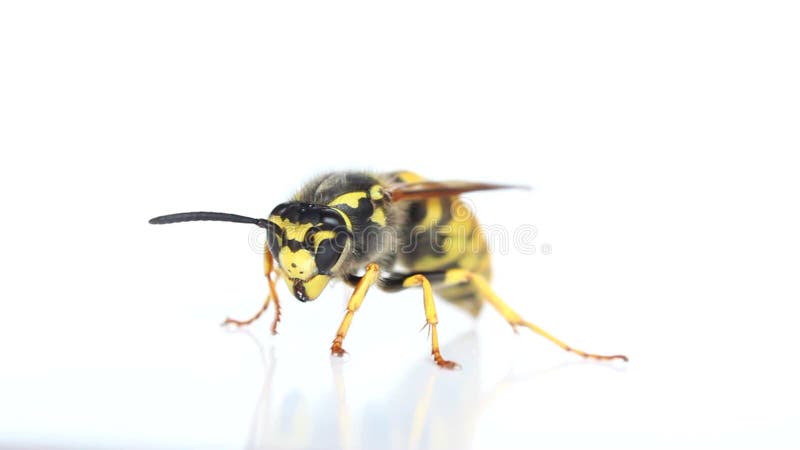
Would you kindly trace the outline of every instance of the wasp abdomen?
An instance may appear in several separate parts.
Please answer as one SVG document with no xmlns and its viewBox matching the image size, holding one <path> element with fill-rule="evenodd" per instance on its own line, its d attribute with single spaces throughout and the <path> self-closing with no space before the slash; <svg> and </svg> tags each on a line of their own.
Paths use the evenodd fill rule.
<svg viewBox="0 0 800 450">
<path fill-rule="evenodd" d="M 489 279 L 491 274 L 491 260 L 486 241 L 475 215 L 467 205 L 457 196 L 449 196 L 409 201 L 402 230 L 403 246 L 398 253 L 398 262 L 411 272 L 435 272 L 455 268 L 461 268 L 480 274 Z M 435 288 L 435 292 L 443 298 L 476 316 L 484 302 L 479 292 L 469 282 L 457 285 Z M 411 172 L 400 172 L 389 175 L 397 182 L 409 183 L 424 181 L 423 177 Z"/>
</svg>

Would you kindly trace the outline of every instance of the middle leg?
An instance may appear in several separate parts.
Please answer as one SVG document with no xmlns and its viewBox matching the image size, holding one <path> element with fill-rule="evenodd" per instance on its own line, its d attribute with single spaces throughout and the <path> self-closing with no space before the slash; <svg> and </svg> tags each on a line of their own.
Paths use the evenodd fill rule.
<svg viewBox="0 0 800 450">
<path fill-rule="evenodd" d="M 429 328 L 431 333 L 432 347 L 431 353 L 437 365 L 445 368 L 452 369 L 459 365 L 452 361 L 446 360 L 442 357 L 439 346 L 437 329 L 438 319 L 435 307 L 433 292 L 430 280 L 424 275 L 420 274 L 416 274 L 407 277 L 402 282 L 402 287 L 406 288 L 416 286 L 421 286 L 423 291 L 423 301 L 426 318 L 426 324 Z"/>
</svg>

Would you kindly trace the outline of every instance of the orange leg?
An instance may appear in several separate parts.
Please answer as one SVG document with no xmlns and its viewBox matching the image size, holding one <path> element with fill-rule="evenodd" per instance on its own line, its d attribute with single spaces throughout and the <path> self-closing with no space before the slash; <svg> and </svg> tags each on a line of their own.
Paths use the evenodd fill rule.
<svg viewBox="0 0 800 450">
<path fill-rule="evenodd" d="M 461 269 L 446 270 L 444 284 L 455 284 L 465 282 L 471 282 L 482 295 L 511 325 L 516 332 L 516 326 L 522 326 L 529 329 L 552 342 L 567 351 L 575 353 L 585 358 L 601 360 L 612 360 L 616 359 L 628 361 L 628 358 L 624 355 L 603 355 L 588 353 L 570 346 L 550 334 L 536 325 L 523 319 L 520 315 L 504 302 L 491 288 L 487 280 L 480 275 Z"/>
<path fill-rule="evenodd" d="M 381 270 L 377 264 L 371 263 L 367 265 L 365 274 L 358 283 L 348 302 L 347 309 L 344 316 L 331 347 L 331 354 L 338 356 L 343 356 L 346 352 L 342 347 L 343 340 L 346 335 L 351 323 L 354 314 L 361 305 L 370 286 L 375 283 Z"/>
<path fill-rule="evenodd" d="M 432 354 L 436 363 L 443 368 L 453 369 L 459 365 L 455 362 L 446 360 L 442 357 L 439 346 L 437 329 L 438 321 L 434 301 L 433 293 L 430 281 L 422 274 L 408 276 L 403 282 L 403 287 L 421 286 L 423 291 L 423 301 L 426 318 L 426 325 L 429 327 L 432 341 Z"/>
<path fill-rule="evenodd" d="M 280 304 L 275 285 L 279 277 L 279 273 L 274 269 L 274 260 L 269 250 L 265 245 L 264 254 L 264 269 L 265 275 L 268 281 L 269 289 L 268 295 L 261 308 L 257 313 L 248 319 L 244 320 L 239 320 L 226 318 L 222 325 L 246 326 L 257 320 L 267 309 L 271 301 L 275 303 L 275 314 L 271 329 L 273 335 L 277 334 L 277 325 L 280 320 Z"/>
</svg>

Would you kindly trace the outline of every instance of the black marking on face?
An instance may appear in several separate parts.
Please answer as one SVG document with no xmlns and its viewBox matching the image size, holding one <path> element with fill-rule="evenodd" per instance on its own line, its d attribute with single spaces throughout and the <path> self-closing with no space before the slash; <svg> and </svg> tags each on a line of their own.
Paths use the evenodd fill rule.
<svg viewBox="0 0 800 450">
<path fill-rule="evenodd" d="M 302 242 L 296 240 L 290 239 L 285 242 L 285 245 L 293 252 L 295 252 L 305 247 Z"/>
<path fill-rule="evenodd" d="M 330 275 L 333 268 L 339 260 L 346 246 L 348 240 L 352 238 L 352 232 L 347 228 L 346 223 L 340 212 L 330 206 L 298 202 L 285 202 L 274 208 L 270 216 L 277 216 L 296 225 L 313 224 L 303 237 L 302 241 L 294 239 L 287 239 L 285 230 L 273 224 L 276 232 L 270 237 L 268 232 L 268 245 L 275 256 L 279 255 L 281 246 L 287 247 L 294 253 L 304 248 L 314 256 L 318 274 Z M 325 231 L 333 231 L 335 235 L 317 242 L 317 233 Z M 295 284 L 295 292 L 303 287 Z M 280 232 L 280 242 L 275 235 Z"/>
</svg>

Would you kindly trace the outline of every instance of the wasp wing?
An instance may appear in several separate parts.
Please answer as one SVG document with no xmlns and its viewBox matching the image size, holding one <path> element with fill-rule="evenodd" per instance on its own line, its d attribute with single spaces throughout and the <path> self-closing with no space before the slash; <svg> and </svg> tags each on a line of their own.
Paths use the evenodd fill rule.
<svg viewBox="0 0 800 450">
<path fill-rule="evenodd" d="M 507 185 L 476 182 L 456 181 L 445 181 L 441 182 L 431 181 L 423 181 L 421 182 L 402 183 L 391 186 L 386 190 L 390 197 L 394 201 L 423 199 L 437 197 L 455 196 L 468 192 L 484 190 L 511 189 L 530 189 L 526 186 L 516 185 Z"/>
</svg>

